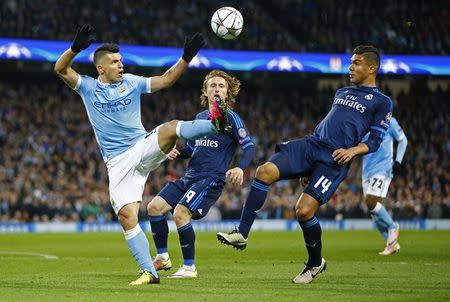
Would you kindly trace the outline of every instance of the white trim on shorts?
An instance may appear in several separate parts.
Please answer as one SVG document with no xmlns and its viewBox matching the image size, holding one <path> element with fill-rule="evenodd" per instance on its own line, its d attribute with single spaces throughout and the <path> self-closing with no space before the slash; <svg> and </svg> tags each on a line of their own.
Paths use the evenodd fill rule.
<svg viewBox="0 0 450 302">
<path fill-rule="evenodd" d="M 363 186 L 363 190 L 364 196 L 369 195 L 377 196 L 378 197 L 385 198 L 387 195 L 388 189 L 391 182 L 392 178 L 382 174 L 377 174 L 372 176 L 368 179 L 363 180 L 362 184 Z"/>
<path fill-rule="evenodd" d="M 157 134 L 160 126 L 158 126 L 125 152 L 113 158 L 106 163 L 108 172 L 110 201 L 116 215 L 122 207 L 133 202 L 141 202 L 145 186 L 149 173 L 159 167 L 162 162 L 168 157 L 159 147 Z"/>
</svg>

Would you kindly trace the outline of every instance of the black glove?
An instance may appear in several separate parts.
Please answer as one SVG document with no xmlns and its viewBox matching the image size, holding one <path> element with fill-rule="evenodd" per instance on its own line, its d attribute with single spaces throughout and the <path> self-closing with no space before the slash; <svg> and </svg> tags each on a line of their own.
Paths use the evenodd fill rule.
<svg viewBox="0 0 450 302">
<path fill-rule="evenodd" d="M 403 173 L 403 169 L 401 163 L 397 161 L 394 161 L 393 168 L 393 173 L 395 176 L 402 175 Z"/>
<path fill-rule="evenodd" d="M 83 50 L 89 47 L 91 43 L 95 40 L 94 35 L 94 30 L 93 26 L 89 24 L 86 24 L 78 28 L 77 32 L 71 46 L 71 50 L 76 53 L 78 53 Z"/>
<path fill-rule="evenodd" d="M 203 36 L 198 32 L 196 32 L 191 38 L 187 37 L 186 37 L 184 45 L 184 52 L 182 56 L 183 61 L 184 60 L 188 63 L 191 61 L 193 57 L 195 57 L 199 50 L 199 49 L 205 45 L 205 42 Z"/>
</svg>

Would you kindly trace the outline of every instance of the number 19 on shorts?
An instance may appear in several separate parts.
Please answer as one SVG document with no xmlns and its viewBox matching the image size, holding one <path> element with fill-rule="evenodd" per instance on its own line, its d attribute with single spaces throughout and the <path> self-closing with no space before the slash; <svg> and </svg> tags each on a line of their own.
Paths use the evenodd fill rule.
<svg viewBox="0 0 450 302">
<path fill-rule="evenodd" d="M 187 191 L 185 195 L 186 199 L 186 203 L 189 203 L 196 194 L 196 192 L 191 190 L 190 190 L 188 191 Z"/>
</svg>

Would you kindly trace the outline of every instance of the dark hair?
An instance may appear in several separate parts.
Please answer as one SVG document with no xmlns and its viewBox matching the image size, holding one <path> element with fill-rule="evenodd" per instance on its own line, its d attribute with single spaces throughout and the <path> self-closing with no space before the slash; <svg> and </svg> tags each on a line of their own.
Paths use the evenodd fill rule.
<svg viewBox="0 0 450 302">
<path fill-rule="evenodd" d="M 359 45 L 353 50 L 353 54 L 358 54 L 362 55 L 366 58 L 368 62 L 373 63 L 377 66 L 377 72 L 380 66 L 380 57 L 379 50 L 375 47 L 371 45 Z"/>
<path fill-rule="evenodd" d="M 93 60 L 95 65 L 96 64 L 99 58 L 103 56 L 104 54 L 109 53 L 117 53 L 119 52 L 119 48 L 117 44 L 111 43 L 105 43 L 96 48 L 95 52 L 94 50 L 94 55 Z"/>
</svg>

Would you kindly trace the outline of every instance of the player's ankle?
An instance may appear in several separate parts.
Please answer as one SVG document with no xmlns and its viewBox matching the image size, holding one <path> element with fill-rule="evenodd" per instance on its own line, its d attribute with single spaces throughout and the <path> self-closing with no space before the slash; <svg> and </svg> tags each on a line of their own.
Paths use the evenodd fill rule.
<svg viewBox="0 0 450 302">
<path fill-rule="evenodd" d="M 167 261 L 169 258 L 169 256 L 168 252 L 163 252 L 165 253 L 158 253 L 155 258 L 163 261 Z"/>
</svg>

